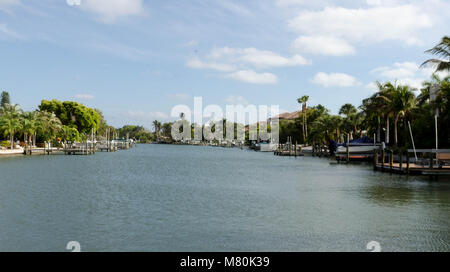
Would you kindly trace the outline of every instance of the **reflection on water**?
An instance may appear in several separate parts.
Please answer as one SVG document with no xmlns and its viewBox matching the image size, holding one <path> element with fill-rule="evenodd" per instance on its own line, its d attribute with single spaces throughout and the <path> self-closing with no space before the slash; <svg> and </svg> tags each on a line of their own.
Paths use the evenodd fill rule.
<svg viewBox="0 0 450 272">
<path fill-rule="evenodd" d="M 427 178 L 398 176 L 372 171 L 370 165 L 330 165 L 326 159 L 310 158 L 282 158 L 267 154 L 233 149 L 181 146 L 141 145 L 131 150 L 114 153 L 100 153 L 93 156 L 44 156 L 0 158 L 0 251 L 64 251 L 68 241 L 80 241 L 83 250 L 90 251 L 366 251 L 366 243 L 377 240 L 385 251 L 450 251 L 450 181 L 430 182 Z"/>
<path fill-rule="evenodd" d="M 383 184 L 371 186 L 367 188 L 364 188 L 364 192 L 367 194 L 367 198 L 380 205 L 392 206 L 399 205 L 408 205 L 416 203 L 431 203 L 438 199 L 438 205 L 441 204 L 444 206 L 449 205 L 450 199 L 445 199 L 449 194 L 449 188 L 442 186 L 437 187 L 427 183 L 426 181 L 421 181 L 420 186 L 411 186 L 411 184 L 406 184 L 402 186 L 398 186 L 383 183 Z M 408 182 L 406 179 L 399 182 Z M 444 180 L 440 180 L 440 182 L 444 182 Z"/>
</svg>

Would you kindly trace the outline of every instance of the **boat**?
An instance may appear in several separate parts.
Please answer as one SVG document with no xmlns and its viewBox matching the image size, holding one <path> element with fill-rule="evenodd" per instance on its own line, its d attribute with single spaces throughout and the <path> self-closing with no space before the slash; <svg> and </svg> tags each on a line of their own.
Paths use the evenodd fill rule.
<svg viewBox="0 0 450 272">
<path fill-rule="evenodd" d="M 362 160 L 373 158 L 375 150 L 379 149 L 380 145 L 373 140 L 367 137 L 364 137 L 359 139 L 353 140 L 348 143 L 343 144 L 339 144 L 335 143 L 336 151 L 336 157 L 338 160 L 347 158 L 347 151 L 349 155 L 349 159 Z"/>
<path fill-rule="evenodd" d="M 24 154 L 24 149 L 21 147 L 17 147 L 17 148 L 10 150 L 12 149 L 5 149 L 0 150 L 0 155 L 15 155 Z"/>
<path fill-rule="evenodd" d="M 259 143 L 255 145 L 255 149 L 256 151 L 265 152 L 273 152 L 277 150 L 278 146 L 277 144 L 269 143 Z"/>
<path fill-rule="evenodd" d="M 375 145 L 371 144 L 372 145 L 362 144 L 350 144 L 349 147 L 349 153 L 352 154 L 362 154 L 373 153 L 374 151 L 375 150 L 379 148 L 379 145 Z M 345 146 L 338 146 L 336 153 L 337 154 L 347 154 L 347 147 Z"/>
<path fill-rule="evenodd" d="M 305 154 L 312 154 L 313 150 L 312 146 L 305 146 L 307 147 L 303 147 L 301 148 L 301 152 Z"/>
</svg>

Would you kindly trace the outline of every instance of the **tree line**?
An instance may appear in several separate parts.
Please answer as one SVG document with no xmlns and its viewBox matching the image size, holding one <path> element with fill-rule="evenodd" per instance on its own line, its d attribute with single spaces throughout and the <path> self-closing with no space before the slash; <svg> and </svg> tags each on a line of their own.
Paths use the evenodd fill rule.
<svg viewBox="0 0 450 272">
<path fill-rule="evenodd" d="M 450 148 L 450 76 L 440 77 L 435 72 L 429 81 L 424 81 L 420 90 L 394 82 L 376 82 L 377 90 L 373 95 L 363 100 L 358 107 L 347 103 L 341 107 L 338 115 L 331 115 L 329 109 L 322 105 L 308 107 L 309 95 L 297 99 L 303 110 L 295 120 L 279 120 L 280 142 L 286 142 L 289 138 L 296 142 L 306 144 L 326 144 L 332 141 L 341 142 L 364 136 L 374 137 L 379 142 L 384 142 L 400 148 L 411 148 L 412 140 L 409 134 L 411 130 L 417 148 L 434 148 L 435 141 L 434 132 L 437 119 L 439 148 Z M 118 130 L 107 124 L 100 110 L 89 108 L 79 103 L 70 101 L 63 102 L 56 100 L 43 100 L 36 111 L 25 112 L 17 105 L 11 103 L 9 93 L 2 91 L 0 103 L 0 136 L 8 141 L 1 142 L 3 146 L 8 145 L 13 148 L 15 139 L 22 137 L 26 147 L 29 143 L 44 142 L 78 141 L 86 139 L 91 132 L 104 136 L 108 130 L 121 138 L 129 137 L 145 143 L 154 141 L 173 142 L 171 135 L 172 122 L 162 123 L 157 120 L 153 122 L 154 134 L 141 126 L 126 125 Z M 438 58 L 427 60 L 422 66 L 433 65 L 437 72 L 450 72 L 450 37 L 444 37 L 440 43 L 426 52 L 436 55 Z M 192 138 L 196 124 L 191 124 Z M 248 130 L 244 136 L 248 144 Z M 236 131 L 239 124 L 233 124 Z M 211 124 L 213 133 L 215 124 Z"/>
<path fill-rule="evenodd" d="M 436 72 L 450 72 L 450 37 L 444 37 L 440 43 L 426 52 L 436 55 L 440 58 L 427 60 L 422 66 L 433 65 L 436 69 L 430 80 L 423 82 L 422 86 L 418 91 L 407 85 L 399 84 L 395 82 L 376 82 L 377 90 L 373 95 L 363 100 L 360 106 L 356 107 L 350 104 L 346 104 L 341 107 L 338 115 L 333 115 L 322 105 L 306 108 L 309 97 L 305 95 L 297 101 L 303 106 L 299 117 L 294 120 L 280 120 L 280 141 L 286 141 L 288 137 L 292 137 L 294 141 L 301 143 L 327 144 L 331 141 L 344 142 L 348 139 L 359 138 L 363 136 L 375 137 L 378 142 L 384 142 L 400 148 L 411 148 L 413 139 L 418 148 L 430 148 L 435 147 L 435 116 L 437 116 L 438 140 L 440 148 L 450 148 L 450 76 L 440 77 Z M 410 125 L 413 138 L 410 134 Z"/>
</svg>

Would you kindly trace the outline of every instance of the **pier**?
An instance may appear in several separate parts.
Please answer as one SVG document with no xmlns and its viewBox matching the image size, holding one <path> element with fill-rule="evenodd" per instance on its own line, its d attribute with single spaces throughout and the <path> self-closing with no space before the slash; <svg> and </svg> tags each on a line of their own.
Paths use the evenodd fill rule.
<svg viewBox="0 0 450 272">
<path fill-rule="evenodd" d="M 438 176 L 450 176 L 450 149 L 442 149 L 438 150 L 434 149 L 423 149 L 417 150 L 409 149 L 405 151 L 395 151 L 391 149 L 387 149 L 385 150 L 377 150 L 374 157 L 373 165 L 375 171 L 379 171 L 405 175 L 420 175 L 437 177 Z M 410 154 L 414 154 L 412 159 Z"/>
<path fill-rule="evenodd" d="M 279 156 L 286 156 L 291 157 L 304 156 L 304 155 L 301 151 L 301 146 L 298 145 L 296 141 L 295 145 L 293 142 L 292 144 L 292 137 L 288 137 L 288 142 L 285 144 L 278 144 L 277 148 L 274 152 L 274 155 Z"/>
<path fill-rule="evenodd" d="M 131 140 L 127 140 L 119 141 L 114 140 L 112 141 L 91 141 L 79 143 L 63 143 L 61 147 L 53 147 L 51 143 L 46 142 L 40 147 L 35 146 L 27 148 L 27 154 L 25 154 L 25 150 L 19 154 L 30 155 L 93 155 L 99 152 L 116 152 L 119 150 L 127 150 L 133 147 L 135 143 Z"/>
</svg>

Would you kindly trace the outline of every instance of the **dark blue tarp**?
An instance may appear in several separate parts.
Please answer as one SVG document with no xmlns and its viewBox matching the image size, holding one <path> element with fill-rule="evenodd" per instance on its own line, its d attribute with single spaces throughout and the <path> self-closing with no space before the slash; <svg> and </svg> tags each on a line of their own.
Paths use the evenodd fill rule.
<svg viewBox="0 0 450 272">
<path fill-rule="evenodd" d="M 366 136 L 363 137 L 358 139 L 352 140 L 351 139 L 350 143 L 367 144 L 365 143 L 369 144 L 373 144 L 374 142 L 374 140 Z"/>
</svg>

